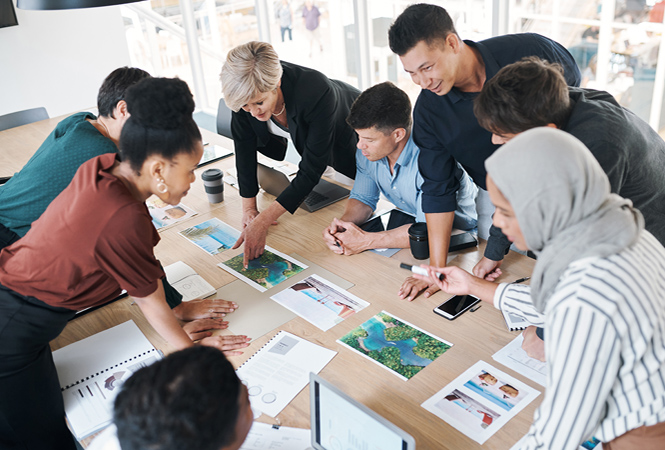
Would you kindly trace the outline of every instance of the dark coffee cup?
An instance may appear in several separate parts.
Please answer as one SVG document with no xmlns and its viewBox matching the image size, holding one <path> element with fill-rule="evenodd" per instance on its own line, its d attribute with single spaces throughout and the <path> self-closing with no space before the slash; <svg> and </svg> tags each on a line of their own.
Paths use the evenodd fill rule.
<svg viewBox="0 0 665 450">
<path fill-rule="evenodd" d="M 408 233 L 409 237 L 411 251 L 414 258 L 419 260 L 423 260 L 429 258 L 429 247 L 427 229 L 427 223 L 415 223 L 409 227 Z"/>
<path fill-rule="evenodd" d="M 223 175 L 220 169 L 213 168 L 207 170 L 202 173 L 201 178 L 203 181 L 206 192 L 210 203 L 218 203 L 224 200 L 223 190 L 224 191 Z"/>
</svg>

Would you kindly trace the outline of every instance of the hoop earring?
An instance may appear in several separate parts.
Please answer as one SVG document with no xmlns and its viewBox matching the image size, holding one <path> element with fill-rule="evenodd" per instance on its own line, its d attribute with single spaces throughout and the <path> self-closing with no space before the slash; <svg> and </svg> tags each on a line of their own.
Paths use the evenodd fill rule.
<svg viewBox="0 0 665 450">
<path fill-rule="evenodd" d="M 163 179 L 159 179 L 157 186 L 157 189 L 160 194 L 164 194 L 168 192 L 168 188 Z"/>
</svg>

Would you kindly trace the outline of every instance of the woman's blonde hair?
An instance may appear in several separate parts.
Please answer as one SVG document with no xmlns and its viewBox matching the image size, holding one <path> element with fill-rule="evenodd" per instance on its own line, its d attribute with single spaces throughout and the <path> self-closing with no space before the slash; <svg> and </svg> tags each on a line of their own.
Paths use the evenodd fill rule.
<svg viewBox="0 0 665 450">
<path fill-rule="evenodd" d="M 255 41 L 234 47 L 228 54 L 221 71 L 220 78 L 222 85 L 222 92 L 225 102 L 229 108 L 236 112 L 257 95 L 268 92 L 277 88 L 283 72 L 278 56 L 271 44 Z"/>
</svg>

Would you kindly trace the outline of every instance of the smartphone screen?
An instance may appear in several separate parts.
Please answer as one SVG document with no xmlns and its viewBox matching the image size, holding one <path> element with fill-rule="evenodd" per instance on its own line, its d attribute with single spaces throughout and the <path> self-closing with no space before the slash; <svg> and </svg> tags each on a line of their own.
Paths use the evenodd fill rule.
<svg viewBox="0 0 665 450">
<path fill-rule="evenodd" d="M 447 300 L 443 303 L 435 308 L 434 307 L 434 312 L 450 320 L 454 319 L 480 301 L 478 298 L 470 295 L 457 295 Z"/>
</svg>

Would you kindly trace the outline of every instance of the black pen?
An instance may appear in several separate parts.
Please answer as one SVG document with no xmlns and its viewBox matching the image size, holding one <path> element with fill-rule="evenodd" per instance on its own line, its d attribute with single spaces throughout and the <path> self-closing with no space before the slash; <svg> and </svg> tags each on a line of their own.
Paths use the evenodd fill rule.
<svg viewBox="0 0 665 450">
<path fill-rule="evenodd" d="M 531 278 L 527 276 L 514 281 L 509 284 L 515 284 L 524 282 L 529 280 Z"/>
<path fill-rule="evenodd" d="M 401 268 L 412 271 L 412 273 L 421 275 L 425 276 L 429 276 L 427 269 L 422 268 L 418 266 L 411 265 L 403 263 L 400 263 L 400 268 Z M 444 275 L 440 273 L 438 275 L 438 279 L 442 281 L 443 281 Z"/>
</svg>

